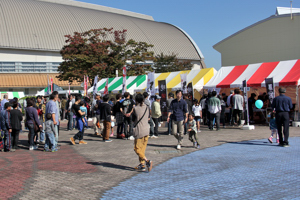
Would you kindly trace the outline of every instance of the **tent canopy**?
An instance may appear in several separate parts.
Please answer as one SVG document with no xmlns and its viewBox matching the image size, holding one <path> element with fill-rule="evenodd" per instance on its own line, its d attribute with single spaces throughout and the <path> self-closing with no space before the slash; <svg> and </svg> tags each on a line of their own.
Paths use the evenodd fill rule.
<svg viewBox="0 0 300 200">
<path fill-rule="evenodd" d="M 205 68 L 207 69 L 192 70 L 172 72 L 162 73 L 155 73 L 155 87 L 158 88 L 158 80 L 166 80 L 167 88 L 174 90 L 181 89 L 181 79 L 180 75 L 187 73 L 187 81 L 188 83 L 192 82 L 194 89 L 201 90 L 206 83 L 216 74 L 216 70 L 213 68 Z M 127 90 L 131 93 L 136 92 L 140 92 L 146 89 L 147 85 L 147 75 L 142 75 L 138 76 L 127 76 L 126 79 Z M 114 93 L 119 93 L 122 89 L 123 77 L 117 77 L 115 78 L 108 78 L 108 91 Z M 100 80 L 97 84 L 97 91 L 103 93 L 105 88 L 107 78 Z M 93 92 L 93 86 L 88 91 L 89 93 Z"/>
<path fill-rule="evenodd" d="M 226 67 L 222 67 L 217 73 L 204 87 L 205 89 L 218 88 L 229 88 L 242 87 L 242 82 L 247 79 L 247 87 L 265 87 L 265 78 L 273 78 L 275 86 L 288 86 L 295 85 L 295 86 L 300 84 L 300 60 L 289 60 L 285 61 L 251 64 L 247 65 Z"/>
</svg>

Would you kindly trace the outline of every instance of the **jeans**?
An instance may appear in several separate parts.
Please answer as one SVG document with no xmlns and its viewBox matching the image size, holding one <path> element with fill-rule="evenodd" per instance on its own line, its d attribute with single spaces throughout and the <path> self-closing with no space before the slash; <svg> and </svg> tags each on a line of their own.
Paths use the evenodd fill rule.
<svg viewBox="0 0 300 200">
<path fill-rule="evenodd" d="M 197 134 L 195 131 L 190 131 L 189 134 L 189 139 L 192 143 L 197 142 L 197 145 L 200 145 Z M 194 140 L 193 138 L 194 136 Z"/>
<path fill-rule="evenodd" d="M 3 139 L 4 145 L 4 149 L 7 150 L 11 150 L 11 134 L 8 130 L 4 130 L 3 132 L 2 130 L 2 134 L 4 137 L 4 141 Z"/>
<path fill-rule="evenodd" d="M 83 140 L 84 131 L 84 127 L 83 123 L 81 119 L 81 117 L 76 117 L 77 126 L 79 131 L 77 134 L 75 134 L 73 138 L 74 138 L 74 140 L 78 139 L 79 141 Z"/>
<path fill-rule="evenodd" d="M 158 126 L 159 122 L 159 118 L 152 118 L 155 125 L 154 130 L 154 135 L 157 136 L 158 136 L 158 128 L 159 124 Z M 151 134 L 150 136 L 152 136 Z"/>
<path fill-rule="evenodd" d="M 148 135 L 153 136 L 154 134 L 154 123 L 151 117 L 150 116 L 150 121 L 149 119 L 148 123 L 150 127 L 150 134 Z"/>
<path fill-rule="evenodd" d="M 68 116 L 68 120 L 69 118 L 68 123 L 68 130 L 72 130 L 73 128 L 73 112 L 68 112 L 67 114 Z"/>
<path fill-rule="evenodd" d="M 55 133 L 56 131 L 55 135 L 55 139 L 56 145 L 58 144 L 58 140 L 59 134 L 58 136 L 59 130 L 58 132 L 59 126 L 58 125 L 54 125 L 55 129 Z M 56 147 L 56 146 L 55 145 L 55 147 Z"/>
<path fill-rule="evenodd" d="M 45 144 L 44 149 L 49 149 L 49 148 L 51 144 L 51 149 L 54 150 L 57 146 L 56 139 L 54 135 L 54 133 L 46 133 L 46 140 Z"/>
<path fill-rule="evenodd" d="M 171 117 L 170 117 L 168 125 L 168 133 L 169 135 L 172 134 L 172 121 Z"/>
<path fill-rule="evenodd" d="M 174 136 L 178 141 L 178 145 L 182 145 L 183 136 L 184 126 L 184 120 L 180 121 L 172 121 L 172 131 Z"/>
<path fill-rule="evenodd" d="M 73 118 L 73 129 L 78 128 L 78 124 L 77 126 L 76 122 L 77 121 L 76 118 L 71 117 Z"/>
<path fill-rule="evenodd" d="M 289 112 L 277 112 L 275 116 L 276 116 L 276 123 L 278 132 L 279 140 L 280 144 L 289 144 L 288 140 L 289 138 Z M 282 125 L 283 127 L 283 134 L 282 131 Z M 283 136 L 284 134 L 284 138 L 283 140 Z"/>
<path fill-rule="evenodd" d="M 45 123 L 42 123 L 42 131 L 40 133 L 40 141 L 43 142 L 45 141 L 45 131 L 44 133 L 45 127 Z M 41 120 L 41 122 L 42 122 L 42 121 Z"/>
<path fill-rule="evenodd" d="M 132 136 L 133 132 L 133 128 L 132 115 L 129 116 L 131 117 L 124 117 L 124 124 L 125 130 L 124 128 L 125 137 L 128 138 L 131 136 Z M 129 125 L 129 130 L 128 128 Z"/>
<path fill-rule="evenodd" d="M 216 122 L 216 126 L 218 131 L 220 128 L 220 113 L 210 113 L 210 124 L 209 129 L 212 130 L 213 130 L 214 119 Z"/>
<path fill-rule="evenodd" d="M 11 144 L 13 149 L 16 149 L 17 147 L 17 146 L 19 139 L 19 134 L 20 130 L 12 129 L 11 138 L 11 142 L 12 140 Z"/>
<path fill-rule="evenodd" d="M 34 125 L 30 123 L 28 123 L 29 135 L 29 141 L 30 147 L 33 147 L 35 145 L 34 140 L 36 134 L 34 130 Z"/>
</svg>

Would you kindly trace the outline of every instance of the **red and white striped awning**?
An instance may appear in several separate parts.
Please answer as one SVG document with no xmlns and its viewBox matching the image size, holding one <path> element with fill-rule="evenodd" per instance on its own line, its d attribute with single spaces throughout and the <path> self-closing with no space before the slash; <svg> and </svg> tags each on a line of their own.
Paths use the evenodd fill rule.
<svg viewBox="0 0 300 200">
<path fill-rule="evenodd" d="M 253 64 L 237 66 L 226 67 L 222 67 L 217 73 L 204 87 L 205 89 L 216 88 L 231 88 L 242 87 L 242 82 L 247 79 L 247 87 L 265 87 L 265 78 L 273 78 L 275 86 L 281 86 L 300 85 L 300 59 L 298 60 L 293 60 L 276 62 L 264 63 Z"/>
</svg>

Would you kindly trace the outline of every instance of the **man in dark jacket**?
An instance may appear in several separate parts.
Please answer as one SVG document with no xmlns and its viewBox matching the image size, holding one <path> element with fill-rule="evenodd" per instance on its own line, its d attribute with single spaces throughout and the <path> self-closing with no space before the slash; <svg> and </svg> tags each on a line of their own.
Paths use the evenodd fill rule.
<svg viewBox="0 0 300 200">
<path fill-rule="evenodd" d="M 111 126 L 111 108 L 110 104 L 108 104 L 109 99 L 109 95 L 105 95 L 103 98 L 103 103 L 100 104 L 100 108 L 101 112 L 100 113 L 100 117 L 101 121 L 103 121 L 104 130 L 103 131 L 103 141 L 106 142 L 113 142 L 109 138 Z"/>
<path fill-rule="evenodd" d="M 14 108 L 10 111 L 11 117 L 11 123 L 12 131 L 11 135 L 12 141 L 12 151 L 13 151 L 18 148 L 17 146 L 19 139 L 19 133 L 22 128 L 21 124 L 22 118 L 22 114 L 20 110 L 17 108 L 19 107 L 18 102 L 14 102 L 12 107 Z"/>
<path fill-rule="evenodd" d="M 12 130 L 11 123 L 11 116 L 10 112 L 11 108 L 11 104 L 8 102 L 4 104 L 4 108 L 1 112 L 1 123 L 2 133 L 1 135 L 3 139 L 4 137 L 3 143 L 4 141 L 4 150 L 8 152 L 10 152 L 14 151 L 11 147 L 11 134 Z"/>
</svg>

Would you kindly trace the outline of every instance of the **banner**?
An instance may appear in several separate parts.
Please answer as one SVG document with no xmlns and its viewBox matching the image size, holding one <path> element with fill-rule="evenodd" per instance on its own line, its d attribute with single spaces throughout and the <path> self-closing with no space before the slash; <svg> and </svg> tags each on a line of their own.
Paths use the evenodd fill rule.
<svg viewBox="0 0 300 200">
<path fill-rule="evenodd" d="M 246 119 L 247 125 L 249 125 L 249 114 L 248 101 L 247 90 L 248 92 L 247 85 L 247 80 L 244 80 L 243 83 L 244 101 L 245 103 L 246 114 L 245 112 L 246 116 L 244 115 Z"/>
<path fill-rule="evenodd" d="M 187 93 L 187 74 L 182 74 L 180 75 L 181 79 L 181 89 L 184 95 L 185 94 Z"/>
<path fill-rule="evenodd" d="M 151 96 L 155 96 L 156 92 L 155 85 L 155 74 L 154 72 L 150 72 L 151 73 L 148 73 L 147 87 L 147 91 L 150 95 Z"/>
<path fill-rule="evenodd" d="M 123 77 L 122 92 L 122 96 L 126 91 L 126 65 L 124 65 L 123 70 Z"/>
<path fill-rule="evenodd" d="M 86 96 L 86 78 L 84 74 L 84 96 Z"/>
<path fill-rule="evenodd" d="M 187 92 L 189 97 L 189 101 L 190 99 L 193 103 L 194 98 L 194 94 L 193 85 L 191 81 L 187 86 Z"/>
<path fill-rule="evenodd" d="M 104 95 L 108 94 L 109 93 L 108 90 L 108 80 L 110 79 L 107 78 L 105 87 L 104 91 Z"/>
<path fill-rule="evenodd" d="M 265 78 L 265 82 L 267 93 L 269 97 L 270 104 L 272 104 L 273 100 L 275 97 L 274 85 L 273 78 Z"/>
<path fill-rule="evenodd" d="M 51 88 L 51 94 L 53 91 L 53 78 L 50 78 Z"/>
<path fill-rule="evenodd" d="M 97 92 L 97 86 L 98 80 L 98 76 L 99 75 L 95 76 L 94 80 L 93 91 L 93 96 L 95 99 L 95 96 Z"/>
<path fill-rule="evenodd" d="M 167 106 L 167 89 L 166 80 L 161 80 L 159 81 L 158 82 L 159 96 L 161 96 L 160 105 L 161 105 L 162 119 L 163 121 L 167 120 L 168 113 Z"/>
</svg>

